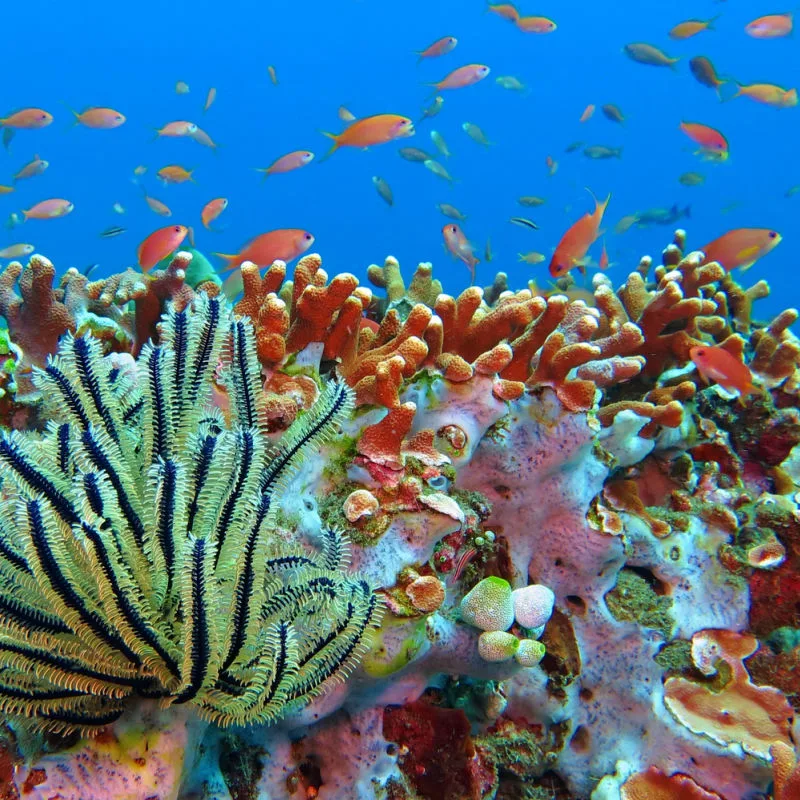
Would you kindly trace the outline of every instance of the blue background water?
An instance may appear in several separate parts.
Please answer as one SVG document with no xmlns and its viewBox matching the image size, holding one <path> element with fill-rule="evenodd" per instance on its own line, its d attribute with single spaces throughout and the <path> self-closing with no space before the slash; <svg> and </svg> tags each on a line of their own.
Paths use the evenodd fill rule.
<svg viewBox="0 0 800 800">
<path fill-rule="evenodd" d="M 375 0 L 231 2 L 61 2 L 39 1 L 4 5 L 4 113 L 26 105 L 48 108 L 57 118 L 48 129 L 19 132 L 8 153 L 0 152 L 0 182 L 4 182 L 36 153 L 52 163 L 46 175 L 20 183 L 16 193 L 0 197 L 0 218 L 50 196 L 73 200 L 76 210 L 65 219 L 29 222 L 13 231 L 0 230 L 0 245 L 29 241 L 61 269 L 99 262 L 104 275 L 134 264 L 138 242 L 166 222 L 149 210 L 131 179 L 136 165 L 148 165 L 144 186 L 173 209 L 173 222 L 195 225 L 200 250 L 235 252 L 252 236 L 280 226 L 311 230 L 328 272 L 350 270 L 363 278 L 367 265 L 394 253 L 409 276 L 418 261 L 430 260 L 450 293 L 468 285 L 468 271 L 443 251 L 441 229 L 447 221 L 434 206 L 448 201 L 469 214 L 463 230 L 481 248 L 490 236 L 496 260 L 478 265 L 478 284 L 487 284 L 500 268 L 519 286 L 531 276 L 545 282 L 546 265 L 517 264 L 517 253 L 535 249 L 548 255 L 568 225 L 592 206 L 584 187 L 613 195 L 605 226 L 615 282 L 621 281 L 643 253 L 658 254 L 671 237 L 671 227 L 638 229 L 616 237 L 612 227 L 623 215 L 654 206 L 691 205 L 690 245 L 698 246 L 734 227 L 774 227 L 785 237 L 781 245 L 747 274 L 746 285 L 764 276 L 772 285 L 773 297 L 757 306 L 762 315 L 798 302 L 795 266 L 800 259 L 800 241 L 795 226 L 800 195 L 786 200 L 784 192 L 800 180 L 797 109 L 775 109 L 741 98 L 723 104 L 689 75 L 688 58 L 709 55 L 719 71 L 747 83 L 766 80 L 788 88 L 799 84 L 797 38 L 758 41 L 746 36 L 742 27 L 755 16 L 782 10 L 759 2 L 679 0 L 649 5 L 623 0 L 613 4 L 581 2 L 519 3 L 521 13 L 550 15 L 559 26 L 550 36 L 523 34 L 510 23 L 484 11 L 482 0 Z M 453 68 L 472 62 L 489 64 L 493 73 L 476 86 L 446 93 L 443 113 L 419 125 L 415 137 L 367 151 L 344 149 L 327 161 L 262 182 L 254 167 L 263 167 L 285 152 L 303 148 L 322 155 L 330 144 L 318 131 L 343 129 L 336 112 L 341 103 L 359 116 L 392 111 L 418 119 L 431 91 L 422 82 L 439 80 Z M 718 127 L 730 141 L 731 160 L 719 165 L 701 163 L 678 125 L 684 119 Z M 458 182 L 452 187 L 423 168 L 397 157 L 398 145 L 412 145 L 434 152 L 428 133 L 434 128 L 445 136 L 453 155 L 443 162 Z M 77 109 L 108 104 L 128 116 L 118 130 L 96 131 L 74 126 L 64 103 Z M 153 139 L 153 129 L 178 118 L 196 122 L 221 145 L 216 153 L 190 140 Z M 676 70 L 637 65 L 621 52 L 632 41 L 650 42 L 681 58 Z M 681 20 L 722 15 L 713 29 L 681 43 L 670 41 L 666 32 Z M 563 148 L 574 140 L 624 147 L 622 160 L 593 161 Z M 206 232 L 199 224 L 200 208 L 217 195 L 230 198 L 221 233 Z M 169 163 L 196 169 L 197 185 L 160 186 L 154 172 Z M 460 39 L 453 53 L 417 66 L 414 52 L 446 34 Z M 495 144 L 487 151 L 460 130 L 465 120 L 479 124 Z M 379 198 L 370 179 L 375 174 L 390 182 L 396 201 L 391 209 Z M 499 75 L 514 75 L 530 87 L 527 94 L 504 90 L 494 82 Z M 598 107 L 611 101 L 628 116 L 623 127 L 605 120 Z M 510 225 L 507 218 L 516 214 L 533 217 L 542 228 L 536 233 Z M 704 186 L 686 188 L 677 176 L 692 169 L 708 176 Z M 515 201 L 520 194 L 544 195 L 546 206 L 523 210 Z M 98 233 L 114 224 L 129 228 L 120 238 L 100 239 Z M 206 115 L 201 108 L 209 86 L 217 87 L 217 101 Z M 588 102 L 598 105 L 596 116 L 582 126 L 577 120 Z M 548 177 L 544 160 L 549 153 L 560 162 L 556 176 Z M 187 81 L 192 92 L 178 97 L 175 81 Z M 280 84 L 273 86 L 266 71 L 275 64 Z M 115 201 L 127 208 L 124 217 L 112 212 Z"/>
</svg>

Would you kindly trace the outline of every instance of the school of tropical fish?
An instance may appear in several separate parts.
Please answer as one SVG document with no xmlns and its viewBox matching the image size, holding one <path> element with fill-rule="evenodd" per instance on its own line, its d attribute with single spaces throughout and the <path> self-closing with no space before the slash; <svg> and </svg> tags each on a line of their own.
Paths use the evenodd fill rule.
<svg viewBox="0 0 800 800">
<path fill-rule="evenodd" d="M 425 82 L 420 91 L 428 93 L 414 119 L 389 108 L 363 116 L 340 105 L 338 132 L 319 130 L 330 146 L 326 153 L 302 149 L 276 154 L 268 167 L 253 167 L 265 180 L 319 165 L 344 148 L 360 150 L 394 145 L 400 158 L 423 167 L 450 187 L 460 179 L 446 138 L 434 128 L 436 118 L 447 113 L 447 96 L 492 79 L 504 90 L 523 94 L 529 91 L 524 81 L 513 75 L 495 75 L 490 64 L 460 62 L 458 39 L 444 30 L 442 36 L 407 55 L 411 66 L 429 63 L 441 67 L 441 79 Z M 556 287 L 564 291 L 574 280 L 574 271 L 614 266 L 609 256 L 613 237 L 623 237 L 630 229 L 658 225 L 677 225 L 692 214 L 689 205 L 628 210 L 611 226 L 607 219 L 613 201 L 613 186 L 589 187 L 585 215 L 568 206 L 562 231 L 546 231 L 552 241 L 536 238 L 537 248 L 518 253 L 518 261 L 542 271 L 532 270 L 534 280 L 568 280 Z M 780 110 L 798 106 L 797 88 L 773 83 L 743 83 L 700 53 L 687 57 L 670 54 L 668 42 L 696 41 L 699 51 L 704 37 L 713 35 L 719 14 L 708 18 L 680 20 L 668 31 L 651 32 L 652 40 L 625 43 L 620 52 L 642 68 L 671 69 L 709 89 L 715 103 L 754 101 Z M 146 152 L 147 136 L 142 134 L 142 163 L 136 166 L 130 178 L 141 188 L 141 202 L 156 215 L 167 219 L 173 215 L 168 204 L 145 189 L 144 176 L 153 177 L 165 187 L 188 185 L 196 202 L 196 217 L 150 230 L 137 246 L 131 245 L 131 256 L 146 273 L 188 241 L 194 244 L 197 222 L 208 232 L 220 232 L 220 217 L 238 213 L 226 197 L 207 197 L 193 169 L 180 164 L 158 164 L 156 148 Z M 237 267 L 247 259 L 264 268 L 277 259 L 290 262 L 306 252 L 316 240 L 312 232 L 298 228 L 254 230 L 248 242 L 234 243 L 235 253 L 216 252 L 218 245 L 199 236 L 201 249 L 215 251 L 227 294 L 234 297 L 241 287 Z M 542 171 L 551 178 L 557 175 L 560 157 L 615 161 L 625 159 L 624 147 L 608 145 L 594 139 L 593 120 L 596 114 L 615 126 L 625 127 L 626 113 L 619 105 L 588 99 L 585 108 L 575 107 L 575 120 L 587 129 L 586 140 L 564 142 L 563 154 L 542 153 Z M 704 185 L 707 172 L 730 160 L 729 132 L 717 129 L 711 104 L 707 119 L 682 119 L 676 129 L 676 148 L 687 139 L 698 162 L 696 171 L 686 171 L 677 179 L 685 188 Z M 6 243 L 0 250 L 0 259 L 17 259 L 35 251 L 36 224 L 70 216 L 76 207 L 65 186 L 64 197 L 43 197 L 27 207 L 6 212 Z M 727 269 L 747 269 L 781 243 L 781 233 L 766 227 L 728 229 L 702 247 L 708 261 L 718 261 Z M 479 263 L 493 261 L 492 242 L 476 242 L 470 235 L 469 215 L 452 203 L 444 201 L 437 206 L 446 221 L 440 229 L 445 250 L 466 268 L 474 284 Z M 10 153 L 17 144 L 36 149 L 36 132 L 53 124 L 58 110 L 28 107 L 9 111 L 0 118 L 3 145 Z M 521 35 L 559 35 L 558 20 L 530 14 L 513 3 L 489 3 L 485 25 L 513 25 Z M 139 124 L 114 107 L 89 106 L 80 111 L 69 109 L 63 113 L 80 126 L 112 135 L 121 126 Z M 767 41 L 791 36 L 794 16 L 787 12 L 755 15 L 740 34 L 748 39 Z M 182 96 L 195 94 L 187 80 L 175 81 L 175 116 L 192 116 L 213 128 L 217 87 L 202 88 L 201 100 L 188 115 Z M 219 143 L 194 120 L 166 120 L 155 131 L 155 139 L 184 139 L 216 151 Z M 35 183 L 51 164 L 36 151 L 26 162 L 17 164 L 7 184 L 0 186 L 6 208 L 13 207 L 14 193 L 21 183 Z M 539 232 L 535 209 L 548 201 L 544 196 L 524 195 L 515 199 L 523 213 L 508 217 L 508 224 Z M 496 147 L 489 134 L 477 122 L 467 121 L 460 126 L 466 136 L 482 148 Z M 371 177 L 377 197 L 390 207 L 395 204 L 395 193 L 384 176 Z M 97 226 L 100 239 L 129 235 L 126 225 Z M 269 83 L 278 88 L 280 65 L 266 66 Z M 116 201 L 112 211 L 123 218 L 128 209 Z M 320 129 L 334 126 L 333 121 L 317 120 Z M 785 194 L 790 198 L 800 187 L 791 187 Z"/>
</svg>

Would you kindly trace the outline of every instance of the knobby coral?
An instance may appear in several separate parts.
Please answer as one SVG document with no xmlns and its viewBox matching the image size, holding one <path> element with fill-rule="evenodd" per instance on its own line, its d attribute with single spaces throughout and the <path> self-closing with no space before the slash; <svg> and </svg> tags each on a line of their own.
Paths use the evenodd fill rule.
<svg viewBox="0 0 800 800">
<path fill-rule="evenodd" d="M 160 343 L 146 345 L 137 360 L 103 357 L 98 339 L 67 335 L 58 352 L 35 377 L 52 419 L 44 434 L 5 432 L 0 439 L 0 476 L 3 498 L 0 514 L 0 712 L 33 720 L 41 728 L 89 733 L 121 716 L 129 697 L 156 698 L 163 705 L 192 703 L 203 717 L 223 726 L 275 719 L 319 694 L 326 683 L 346 676 L 364 650 L 381 614 L 379 601 L 366 581 L 346 573 L 347 544 L 336 530 L 326 530 L 320 552 L 312 553 L 275 535 L 277 500 L 306 455 L 330 438 L 352 407 L 351 392 L 343 383 L 329 383 L 314 406 L 274 444 L 266 437 L 264 402 L 251 324 L 234 316 L 223 300 L 198 295 L 192 306 L 170 311 L 161 327 Z M 211 404 L 214 373 L 223 376 L 230 401 L 229 423 Z"/>
</svg>

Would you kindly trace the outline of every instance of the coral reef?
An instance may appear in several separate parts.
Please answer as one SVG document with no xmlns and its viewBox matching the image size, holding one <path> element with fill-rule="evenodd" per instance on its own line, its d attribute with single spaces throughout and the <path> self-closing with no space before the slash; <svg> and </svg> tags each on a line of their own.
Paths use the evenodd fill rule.
<svg viewBox="0 0 800 800">
<path fill-rule="evenodd" d="M 6 451 L 17 447 L 28 465 L 5 458 L 0 554 L 5 602 L 1 633 L 29 650 L 52 640 L 61 664 L 33 683 L 18 655 L 2 655 L 0 703 L 15 714 L 4 741 L 16 788 L 33 798 L 172 797 L 430 800 L 508 797 L 569 800 L 743 800 L 793 797 L 798 783 L 795 752 L 800 704 L 800 416 L 800 343 L 791 330 L 797 310 L 762 323 L 752 313 L 769 286 L 742 287 L 720 266 L 686 250 L 680 230 L 657 264 L 645 257 L 617 290 L 603 274 L 594 277 L 590 294 L 509 289 L 507 276 L 450 297 L 425 263 L 405 282 L 396 259 L 368 269 L 376 294 L 347 273 L 327 275 L 317 254 L 301 257 L 289 279 L 286 264 L 242 265 L 243 294 L 234 307 L 226 340 L 204 362 L 206 396 L 170 404 L 166 422 L 152 413 L 189 374 L 180 365 L 176 319 L 194 320 L 220 290 L 195 253 L 181 252 L 149 278 L 130 272 L 91 284 L 69 270 L 56 287 L 53 266 L 38 255 L 0 275 L 0 306 L 15 353 L 4 388 L 15 406 L 4 413 Z M 160 526 L 169 463 L 181 465 L 180 498 L 197 486 L 204 440 L 231 441 L 193 512 L 206 514 L 218 618 L 202 676 L 191 673 L 197 657 L 190 553 L 171 549 L 183 570 L 168 571 L 165 541 L 198 541 L 185 516 Z M 69 703 L 88 715 L 99 697 L 11 697 L 8 691 L 84 693 L 103 680 L 87 671 L 136 677 L 101 701 L 120 718 L 94 739 L 43 739 L 39 727 L 93 729 L 105 719 L 53 725 L 46 714 Z M 747 366 L 757 391 L 744 397 L 703 381 L 690 355 L 698 345 L 719 347 Z M 28 509 L 47 505 L 56 561 L 45 566 Z M 292 661 L 279 696 L 272 692 L 280 626 L 292 630 Z M 258 559 L 250 559 L 241 533 L 218 534 L 220 524 L 239 532 L 267 504 Z M 54 575 L 71 576 L 83 604 L 56 615 Z M 99 468 L 84 440 L 89 436 L 122 453 L 110 468 Z M 122 500 L 132 493 L 141 519 L 147 544 L 138 543 Z M 249 704 L 276 712 L 226 717 L 211 709 Z M 76 365 L 76 342 L 89 342 L 94 372 Z M 91 645 L 98 663 L 71 653 L 73 634 Z M 256 450 L 247 456 L 237 441 L 247 429 L 258 430 Z M 99 390 L 116 401 L 108 419 L 93 398 Z M 32 364 L 38 391 L 17 389 Z M 243 458 L 260 458 L 265 466 L 246 477 Z M 62 469 L 59 432 L 67 425 L 67 466 Z M 354 543 L 347 569 L 339 530 Z M 135 789 L 137 771 L 162 778 Z M 338 403 L 338 436 L 325 420 Z M 170 675 L 154 643 L 177 663 Z M 131 611 L 149 615 L 145 628 L 134 626 Z M 142 663 L 120 663 L 125 647 Z M 38 303 L 47 326 L 33 325 Z M 240 345 L 256 354 L 243 366 Z"/>
</svg>

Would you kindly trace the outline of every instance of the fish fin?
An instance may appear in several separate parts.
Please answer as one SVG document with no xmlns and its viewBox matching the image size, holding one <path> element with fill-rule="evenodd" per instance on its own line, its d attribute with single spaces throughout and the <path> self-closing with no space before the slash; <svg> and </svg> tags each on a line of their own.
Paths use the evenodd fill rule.
<svg viewBox="0 0 800 800">
<path fill-rule="evenodd" d="M 731 79 L 725 81 L 717 87 L 717 93 L 721 102 L 728 102 L 742 95 L 741 86 L 735 79 Z"/>
<path fill-rule="evenodd" d="M 233 269 L 239 265 L 231 265 L 239 258 L 239 254 L 226 254 L 217 252 L 213 252 L 212 255 L 222 259 L 226 262 L 226 266 L 220 271 L 227 272 Z"/>
<path fill-rule="evenodd" d="M 62 105 L 63 105 L 74 115 L 74 119 L 73 123 L 68 130 L 76 126 L 80 123 L 80 119 L 81 113 L 77 112 L 68 104 L 64 101 L 62 101 Z"/>
<path fill-rule="evenodd" d="M 267 179 L 270 173 L 269 174 L 268 168 L 255 168 L 254 167 L 255 171 L 263 173 L 262 182 Z"/>
<path fill-rule="evenodd" d="M 706 30 L 710 30 L 715 31 L 714 23 L 721 18 L 722 14 L 717 14 L 710 18 L 706 23 Z"/>
<path fill-rule="evenodd" d="M 340 146 L 338 141 L 339 137 L 337 134 L 334 134 L 327 131 L 320 131 L 321 134 L 333 140 L 334 143 L 328 151 L 319 159 L 320 163 L 328 159 L 332 154 L 338 150 Z"/>
</svg>

